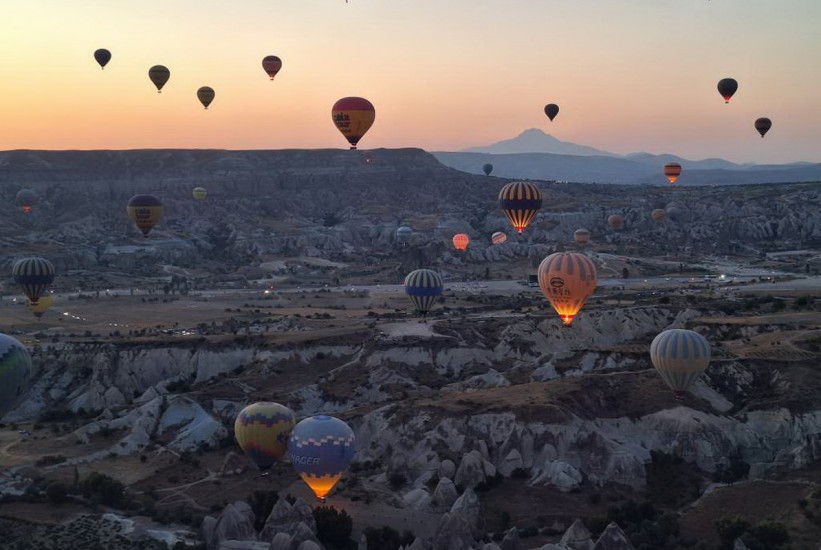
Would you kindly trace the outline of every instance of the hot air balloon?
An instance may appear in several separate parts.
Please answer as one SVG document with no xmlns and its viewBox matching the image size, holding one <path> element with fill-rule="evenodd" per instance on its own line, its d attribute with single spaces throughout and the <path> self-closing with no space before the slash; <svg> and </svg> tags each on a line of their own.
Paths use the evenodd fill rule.
<svg viewBox="0 0 821 550">
<path fill-rule="evenodd" d="M 155 65 L 149 69 L 148 75 L 151 81 L 156 87 L 159 93 L 161 93 L 162 88 L 168 81 L 170 77 L 170 73 L 169 69 L 161 65 Z"/>
<path fill-rule="evenodd" d="M 676 163 L 669 163 L 664 166 L 664 174 L 667 178 L 670 183 L 674 184 L 682 172 L 682 168 L 680 164 Z"/>
<path fill-rule="evenodd" d="M 660 222 L 664 220 L 666 216 L 665 210 L 663 209 L 654 209 L 651 213 L 651 218 L 655 221 Z"/>
<path fill-rule="evenodd" d="M 724 99 L 725 103 L 729 103 L 730 100 L 736 92 L 738 88 L 738 84 L 736 80 L 731 78 L 724 78 L 718 82 L 717 88 L 719 92 Z"/>
<path fill-rule="evenodd" d="M 270 78 L 270 80 L 273 80 L 277 73 L 281 70 L 282 66 L 282 62 L 280 58 L 274 55 L 269 55 L 264 57 L 262 61 L 262 66 L 263 68 Z"/>
<path fill-rule="evenodd" d="M 396 231 L 396 240 L 401 243 L 405 244 L 409 241 L 413 234 L 412 228 L 405 226 L 400 226 Z"/>
<path fill-rule="evenodd" d="M 470 237 L 466 234 L 460 233 L 455 235 L 452 239 L 453 245 L 456 250 L 462 251 L 467 250 L 470 242 Z"/>
<path fill-rule="evenodd" d="M 111 58 L 111 54 L 109 50 L 105 49 L 97 49 L 93 54 L 95 59 L 102 69 L 107 65 Z"/>
<path fill-rule="evenodd" d="M 42 317 L 51 306 L 53 303 L 53 296 L 50 294 L 45 294 L 39 298 L 39 300 L 35 303 L 28 301 L 27 305 L 34 315 L 38 319 Z"/>
<path fill-rule="evenodd" d="M 655 337 L 650 346 L 650 354 L 653 365 L 670 388 L 679 396 L 685 394 L 699 376 L 708 366 L 710 359 L 710 346 L 706 339 L 698 333 L 690 330 L 680 329 L 670 329 L 662 332 Z"/>
<path fill-rule="evenodd" d="M 297 419 L 289 408 L 274 402 L 258 402 L 245 407 L 237 416 L 234 426 L 236 439 L 240 447 L 257 466 L 261 470 L 265 471 L 270 468 L 284 456 L 288 449 L 288 441 Z"/>
<path fill-rule="evenodd" d="M 595 291 L 597 284 L 597 271 L 594 263 L 585 255 L 573 252 L 559 252 L 547 256 L 541 263 L 538 269 L 538 279 L 540 288 L 554 309 L 559 315 L 565 327 L 570 327 L 574 318 L 583 306 L 586 299 Z"/>
<path fill-rule="evenodd" d="M 540 190 L 533 184 L 526 182 L 512 182 L 505 185 L 501 190 L 498 197 L 499 203 L 509 221 L 519 234 L 532 222 L 542 205 L 542 195 Z"/>
<path fill-rule="evenodd" d="M 27 350 L 18 340 L 4 334 L 0 334 L 0 418 L 14 408 L 23 398 L 29 386 L 32 375 L 32 365 L 30 356 Z"/>
<path fill-rule="evenodd" d="M 196 200 L 203 200 L 205 199 L 207 195 L 207 191 L 205 188 L 201 187 L 195 187 L 192 192 L 193 196 Z"/>
<path fill-rule="evenodd" d="M 551 122 L 552 122 L 559 112 L 559 106 L 555 104 L 552 103 L 545 105 L 544 110 L 545 113 Z"/>
<path fill-rule="evenodd" d="M 36 304 L 47 288 L 53 282 L 55 275 L 55 269 L 52 263 L 47 259 L 40 257 L 28 257 L 16 261 L 12 270 L 12 274 L 15 282 L 21 286 L 25 294 L 32 304 Z"/>
<path fill-rule="evenodd" d="M 135 195 L 129 201 L 127 207 L 128 216 L 145 237 L 159 221 L 162 215 L 163 206 L 158 198 L 152 195 Z"/>
<path fill-rule="evenodd" d="M 507 239 L 507 235 L 503 232 L 497 231 L 492 234 L 491 239 L 492 244 L 496 245 L 504 243 Z"/>
<path fill-rule="evenodd" d="M 614 214 L 609 216 L 607 220 L 608 224 L 612 229 L 619 230 L 623 229 L 624 225 L 624 218 L 620 215 Z"/>
<path fill-rule="evenodd" d="M 365 135 L 372 125 L 375 119 L 375 107 L 366 99 L 358 97 L 346 97 L 337 101 L 332 108 L 332 118 L 335 125 L 351 145 L 350 149 L 355 150 L 360 139 Z"/>
<path fill-rule="evenodd" d="M 591 234 L 589 230 L 581 228 L 574 232 L 574 242 L 581 245 L 584 245 L 588 243 L 591 237 Z"/>
<path fill-rule="evenodd" d="M 493 165 L 489 163 L 487 163 L 483 165 L 483 170 L 486 176 L 488 176 L 492 173 L 493 169 Z"/>
<path fill-rule="evenodd" d="M 424 316 L 428 313 L 439 297 L 443 294 L 444 286 L 443 281 L 440 275 L 434 271 L 429 269 L 418 269 L 408 274 L 404 281 L 404 290 L 414 305 L 418 312 Z"/>
<path fill-rule="evenodd" d="M 666 217 L 667 217 L 674 221 L 678 221 L 682 220 L 685 216 L 685 212 L 683 209 L 676 206 L 668 206 L 665 210 Z"/>
<path fill-rule="evenodd" d="M 288 454 L 295 469 L 314 493 L 318 499 L 324 502 L 325 498 L 335 485 L 354 458 L 355 450 L 355 436 L 350 427 L 343 421 L 331 416 L 317 415 L 302 420 L 293 428 L 288 445 Z"/>
<path fill-rule="evenodd" d="M 772 126 L 772 121 L 768 118 L 758 118 L 754 124 L 755 128 L 763 138 Z"/>
<path fill-rule="evenodd" d="M 197 91 L 197 97 L 204 107 L 206 110 L 215 97 L 215 92 L 212 88 L 207 86 L 202 86 Z"/>
<path fill-rule="evenodd" d="M 37 195 L 33 190 L 29 189 L 21 189 L 16 195 L 16 199 L 18 203 L 22 208 L 25 213 L 29 213 L 37 200 Z"/>
</svg>

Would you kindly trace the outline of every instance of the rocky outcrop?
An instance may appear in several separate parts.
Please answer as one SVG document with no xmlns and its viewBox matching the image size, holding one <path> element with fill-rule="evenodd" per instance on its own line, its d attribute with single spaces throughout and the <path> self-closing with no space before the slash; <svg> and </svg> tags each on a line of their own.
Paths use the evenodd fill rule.
<svg viewBox="0 0 821 550">
<path fill-rule="evenodd" d="M 533 476 L 529 483 L 531 486 L 551 485 L 565 492 L 578 488 L 583 480 L 581 472 L 566 462 L 558 461 L 554 461 L 547 459 L 540 468 L 533 468 Z"/>
<path fill-rule="evenodd" d="M 636 550 L 630 542 L 620 527 L 614 522 L 610 522 L 593 547 L 593 550 Z"/>
<path fill-rule="evenodd" d="M 303 499 L 297 499 L 292 506 L 286 498 L 279 498 L 268 517 L 258 539 L 271 542 L 277 534 L 284 533 L 301 543 L 306 540 L 316 541 L 316 526 L 311 507 Z"/>
<path fill-rule="evenodd" d="M 455 475 L 454 481 L 457 486 L 468 488 L 474 488 L 478 485 L 487 481 L 487 479 L 496 475 L 496 468 L 489 462 L 483 458 L 482 454 L 478 451 L 474 450 L 463 456 L 458 469 Z"/>
<path fill-rule="evenodd" d="M 433 550 L 468 550 L 473 546 L 473 542 L 480 533 L 478 524 L 480 512 L 480 502 L 472 489 L 468 488 L 454 503 L 450 510 L 443 515 L 433 541 Z"/>
<path fill-rule="evenodd" d="M 430 500 L 430 506 L 432 510 L 440 512 L 448 511 L 451 507 L 458 497 L 458 493 L 454 484 L 449 478 L 443 476 L 439 481 Z"/>
<path fill-rule="evenodd" d="M 594 546 L 592 535 L 580 519 L 576 519 L 565 532 L 560 541 L 560 545 L 564 546 L 569 550 L 592 550 Z"/>
<path fill-rule="evenodd" d="M 202 529 L 205 542 L 208 550 L 218 550 L 224 541 L 256 541 L 257 537 L 254 527 L 254 515 L 250 506 L 246 502 L 238 501 L 225 508 L 218 518 L 208 517 L 203 521 Z"/>
</svg>

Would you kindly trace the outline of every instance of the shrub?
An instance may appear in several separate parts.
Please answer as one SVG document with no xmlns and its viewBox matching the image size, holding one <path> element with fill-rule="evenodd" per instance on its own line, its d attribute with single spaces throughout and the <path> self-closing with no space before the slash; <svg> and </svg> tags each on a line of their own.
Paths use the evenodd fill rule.
<svg viewBox="0 0 821 550">
<path fill-rule="evenodd" d="M 329 506 L 321 506 L 314 509 L 313 513 L 317 529 L 317 538 L 323 543 L 336 546 L 345 544 L 350 538 L 352 527 L 352 519 L 348 513 L 344 511 L 339 511 L 333 507 Z"/>
<path fill-rule="evenodd" d="M 406 530 L 401 536 L 397 530 L 384 525 L 381 529 L 371 527 L 367 527 L 363 532 L 366 538 L 368 548 L 375 548 L 381 550 L 397 550 L 402 546 L 408 546 L 412 544 L 416 537 L 411 533 Z"/>
<path fill-rule="evenodd" d="M 66 485 L 61 482 L 53 482 L 46 487 L 46 495 L 50 504 L 56 506 L 66 501 L 67 500 L 68 492 Z"/>
<path fill-rule="evenodd" d="M 737 515 L 722 517 L 714 523 L 715 528 L 721 540 L 721 548 L 727 550 L 732 549 L 735 540 L 743 535 L 751 525 L 745 516 Z"/>
<path fill-rule="evenodd" d="M 85 497 L 110 507 L 118 508 L 122 506 L 125 494 L 125 488 L 123 484 L 107 475 L 93 472 L 80 483 L 80 490 Z"/>
<path fill-rule="evenodd" d="M 261 531 L 264 526 L 266 521 L 279 497 L 276 491 L 271 490 L 267 491 L 255 491 L 247 499 L 248 504 L 250 505 L 255 516 L 255 522 L 254 526 L 257 531 Z"/>
</svg>

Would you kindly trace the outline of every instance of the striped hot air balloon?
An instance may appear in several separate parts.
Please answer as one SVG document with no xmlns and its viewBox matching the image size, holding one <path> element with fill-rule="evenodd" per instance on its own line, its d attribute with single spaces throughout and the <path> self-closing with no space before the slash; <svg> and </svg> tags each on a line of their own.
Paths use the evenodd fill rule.
<svg viewBox="0 0 821 550">
<path fill-rule="evenodd" d="M 616 230 L 620 230 L 624 228 L 624 219 L 622 215 L 614 214 L 609 216 L 607 220 L 608 224 L 612 229 Z"/>
<path fill-rule="evenodd" d="M 404 281 L 404 290 L 414 305 L 418 312 L 425 316 L 430 310 L 443 292 L 444 286 L 443 281 L 440 275 L 434 271 L 429 269 L 418 269 L 408 274 Z"/>
<path fill-rule="evenodd" d="M 662 378 L 673 391 L 679 396 L 685 394 L 703 371 L 707 368 L 711 355 L 709 342 L 701 335 L 694 331 L 682 329 L 671 329 L 662 332 L 655 337 L 650 346 L 650 355 L 652 363 Z"/>
<path fill-rule="evenodd" d="M 359 97 L 347 97 L 339 100 L 332 106 L 332 119 L 337 128 L 349 142 L 351 146 L 350 149 L 355 150 L 359 141 L 367 132 L 373 124 L 375 119 L 375 109 L 372 103 L 366 99 Z"/>
<path fill-rule="evenodd" d="M 682 168 L 680 164 L 676 163 L 669 163 L 664 166 L 664 174 L 665 176 L 671 184 L 675 183 L 682 172 Z"/>
<path fill-rule="evenodd" d="M 238 415 L 235 421 L 235 436 L 239 445 L 260 470 L 266 470 L 270 468 L 284 456 L 287 450 L 289 437 L 296 421 L 295 415 L 289 408 L 274 402 L 258 402 L 245 407 Z"/>
<path fill-rule="evenodd" d="M 583 228 L 579 228 L 574 233 L 574 242 L 578 244 L 583 245 L 587 244 L 590 240 L 591 236 L 591 232 L 588 230 Z"/>
<path fill-rule="evenodd" d="M 143 234 L 143 236 L 147 236 L 150 231 L 159 221 L 162 215 L 163 207 L 159 199 L 155 196 L 146 194 L 147 195 L 136 195 L 131 198 L 127 205 L 127 212 L 129 217 L 132 221 Z"/>
<path fill-rule="evenodd" d="M 349 426 L 343 421 L 334 417 L 323 415 L 319 415 L 301 420 L 294 428 L 291 434 L 288 446 L 288 453 L 292 464 L 297 472 L 311 489 L 319 500 L 323 501 L 341 477 L 354 458 L 355 450 L 355 435 Z"/>
<path fill-rule="evenodd" d="M 538 282 L 543 293 L 558 314 L 566 327 L 570 327 L 574 318 L 583 306 L 586 299 L 595 291 L 597 284 L 597 271 L 594 263 L 585 255 L 573 252 L 559 252 L 547 256 L 541 263 L 538 269 Z"/>
<path fill-rule="evenodd" d="M 511 182 L 504 186 L 501 190 L 498 197 L 499 203 L 509 221 L 519 234 L 527 227 L 536 216 L 542 205 L 542 195 L 540 190 L 533 184 L 526 182 Z"/>
<path fill-rule="evenodd" d="M 659 222 L 663 221 L 665 219 L 666 215 L 665 210 L 663 209 L 654 209 L 651 213 L 651 217 L 654 221 Z"/>
<path fill-rule="evenodd" d="M 37 304 L 40 297 L 54 280 L 55 274 L 55 269 L 53 264 L 47 259 L 40 257 L 30 257 L 18 260 L 13 266 L 12 273 L 15 282 L 21 286 L 26 296 L 32 304 Z"/>
<path fill-rule="evenodd" d="M 32 373 L 32 365 L 30 356 L 27 349 L 16 339 L 0 333 L 0 418 L 16 406 L 24 396 L 30 384 Z"/>
<path fill-rule="evenodd" d="M 504 232 L 499 231 L 492 233 L 491 240 L 492 244 L 496 245 L 504 243 L 507 239 L 507 235 Z"/>
<path fill-rule="evenodd" d="M 193 196 L 196 200 L 204 200 L 207 196 L 207 191 L 205 188 L 201 187 L 195 187 L 192 192 Z"/>
<path fill-rule="evenodd" d="M 470 237 L 466 234 L 460 233 L 455 235 L 452 239 L 453 245 L 456 250 L 462 251 L 467 250 L 470 242 Z"/>
</svg>

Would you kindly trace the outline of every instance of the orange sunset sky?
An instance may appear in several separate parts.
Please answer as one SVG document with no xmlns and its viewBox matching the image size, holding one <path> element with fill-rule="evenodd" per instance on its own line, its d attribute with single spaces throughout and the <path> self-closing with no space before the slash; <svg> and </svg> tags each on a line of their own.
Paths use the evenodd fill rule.
<svg viewBox="0 0 821 550">
<path fill-rule="evenodd" d="M 821 160 L 821 0 L 399 0 L 155 0 L 0 0 L 0 67 L 0 149 L 226 148 L 231 149 L 348 147 L 331 122 L 330 107 L 340 96 L 361 95 L 376 105 L 376 122 L 359 147 L 419 147 L 429 150 L 455 150 L 508 138 L 535 126 L 561 139 L 621 153 L 641 151 L 674 153 L 689 158 L 721 157 L 736 161 L 766 163 Z M 167 65 L 172 77 L 159 95 L 146 76 L 149 66 Z M 722 77 L 735 77 L 741 86 L 730 104 L 726 106 L 714 87 Z M 259 65 L 268 53 L 283 59 L 283 69 L 272 83 Z M 206 112 L 194 94 L 203 84 L 215 88 L 217 98 Z M 92 59 L 94 49 L 107 47 L 114 56 L 104 72 Z M 752 127 L 759 116 L 771 117 L 774 127 L 763 141 Z M 541 110 L 546 102 L 558 102 L 562 111 L 551 125 Z"/>
</svg>

